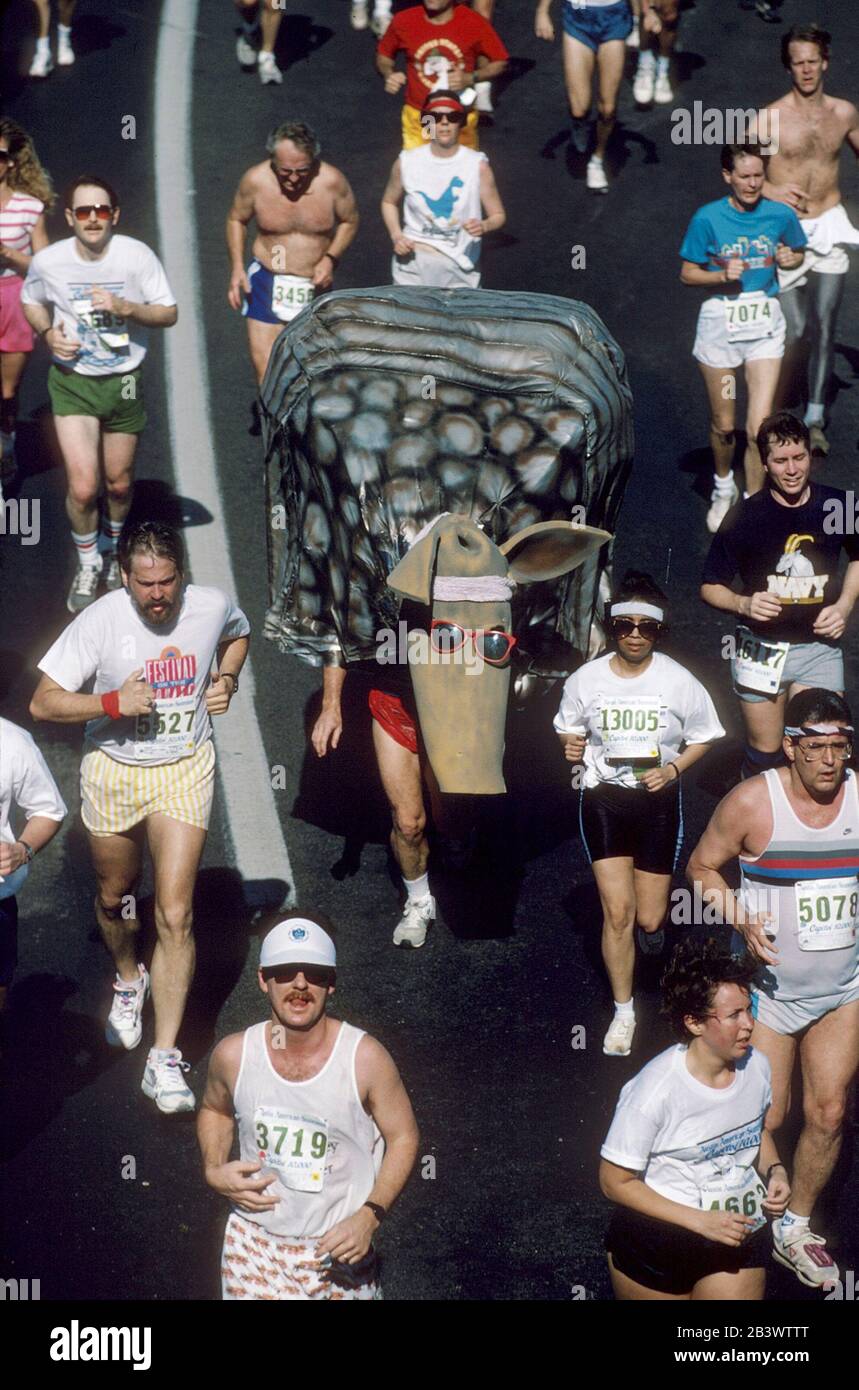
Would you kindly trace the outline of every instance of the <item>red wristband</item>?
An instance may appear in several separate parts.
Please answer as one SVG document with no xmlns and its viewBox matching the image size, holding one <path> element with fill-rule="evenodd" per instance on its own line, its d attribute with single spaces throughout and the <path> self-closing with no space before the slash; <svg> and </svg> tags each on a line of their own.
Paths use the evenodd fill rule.
<svg viewBox="0 0 859 1390">
<path fill-rule="evenodd" d="M 101 694 L 101 704 L 106 714 L 113 720 L 117 720 L 121 718 L 119 703 L 119 689 L 107 692 Z"/>
</svg>

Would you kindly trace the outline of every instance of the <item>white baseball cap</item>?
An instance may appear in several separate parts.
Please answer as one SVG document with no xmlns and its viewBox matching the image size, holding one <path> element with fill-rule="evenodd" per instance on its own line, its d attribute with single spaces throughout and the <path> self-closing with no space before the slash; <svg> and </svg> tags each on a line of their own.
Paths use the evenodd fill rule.
<svg viewBox="0 0 859 1390">
<path fill-rule="evenodd" d="M 286 964 L 298 964 L 315 965 L 336 969 L 336 950 L 333 940 L 318 924 L 306 918 L 295 916 L 284 920 L 273 927 L 263 940 L 260 956 L 260 968 L 263 970 Z"/>
</svg>

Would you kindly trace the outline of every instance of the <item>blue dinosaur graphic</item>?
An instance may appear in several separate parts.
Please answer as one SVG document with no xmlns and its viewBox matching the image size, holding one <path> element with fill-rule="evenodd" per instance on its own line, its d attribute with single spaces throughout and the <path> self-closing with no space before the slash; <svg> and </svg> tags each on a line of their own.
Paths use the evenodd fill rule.
<svg viewBox="0 0 859 1390">
<path fill-rule="evenodd" d="M 432 199 L 426 194 L 418 190 L 418 195 L 423 198 L 430 212 L 435 218 L 444 219 L 449 218 L 454 209 L 456 198 L 456 191 L 464 186 L 463 180 L 456 175 L 450 182 L 447 188 L 438 199 Z"/>
</svg>

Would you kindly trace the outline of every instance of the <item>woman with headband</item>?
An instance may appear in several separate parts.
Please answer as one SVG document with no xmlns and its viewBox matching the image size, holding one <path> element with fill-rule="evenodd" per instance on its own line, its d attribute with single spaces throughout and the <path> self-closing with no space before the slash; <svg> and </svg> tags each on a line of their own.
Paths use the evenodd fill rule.
<svg viewBox="0 0 859 1390">
<path fill-rule="evenodd" d="M 607 608 L 605 625 L 616 650 L 585 664 L 566 681 L 555 725 L 569 762 L 584 765 L 582 775 L 573 782 L 580 787 L 580 825 L 584 846 L 591 862 L 603 911 L 602 953 L 613 992 L 615 1014 L 602 1045 L 605 1055 L 625 1056 L 630 1053 L 636 1024 L 632 990 L 635 955 L 633 928 L 638 924 L 641 948 L 653 955 L 663 948 L 662 926 L 667 910 L 671 880 L 682 841 L 681 774 L 701 758 L 709 744 L 725 735 L 708 692 L 683 666 L 654 648 L 666 630 L 667 599 L 649 575 L 628 571 Z"/>
</svg>

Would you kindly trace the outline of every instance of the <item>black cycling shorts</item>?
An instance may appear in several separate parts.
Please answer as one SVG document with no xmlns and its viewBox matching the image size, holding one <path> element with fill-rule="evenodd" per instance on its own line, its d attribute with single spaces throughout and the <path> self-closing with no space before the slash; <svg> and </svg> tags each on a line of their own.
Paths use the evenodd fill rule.
<svg viewBox="0 0 859 1390">
<path fill-rule="evenodd" d="M 12 982 L 17 960 L 17 938 L 18 910 L 15 895 L 0 900 L 0 986 L 9 986 Z"/>
<path fill-rule="evenodd" d="M 770 1228 L 767 1224 L 745 1240 L 740 1247 L 731 1247 L 707 1239 L 676 1225 L 619 1206 L 614 1212 L 604 1243 L 617 1270 L 644 1287 L 667 1294 L 682 1295 L 690 1293 L 699 1280 L 718 1273 L 734 1273 L 742 1269 L 766 1267 L 771 1243 Z"/>
<path fill-rule="evenodd" d="M 604 783 L 594 788 L 583 788 L 580 799 L 580 830 L 585 849 L 591 862 L 608 858 L 631 857 L 637 870 L 657 874 L 672 874 L 678 861 L 683 835 L 682 798 L 679 781 L 656 793 L 650 793 L 644 788 L 632 788 Z"/>
</svg>

